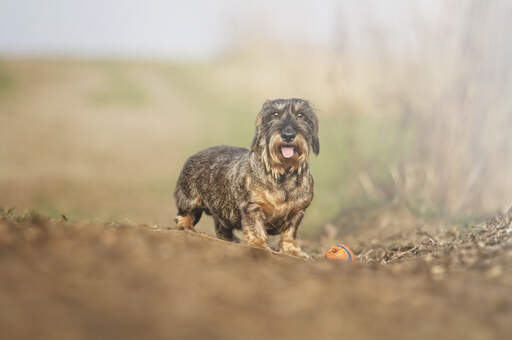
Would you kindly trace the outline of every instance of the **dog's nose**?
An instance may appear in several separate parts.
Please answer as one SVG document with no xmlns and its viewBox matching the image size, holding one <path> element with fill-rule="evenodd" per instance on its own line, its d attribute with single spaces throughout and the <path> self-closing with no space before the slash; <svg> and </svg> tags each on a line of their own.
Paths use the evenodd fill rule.
<svg viewBox="0 0 512 340">
<path fill-rule="evenodd" d="M 289 142 L 293 140 L 295 138 L 296 134 L 295 130 L 290 126 L 287 126 L 286 128 L 281 131 L 281 137 L 282 137 L 284 141 Z"/>
</svg>

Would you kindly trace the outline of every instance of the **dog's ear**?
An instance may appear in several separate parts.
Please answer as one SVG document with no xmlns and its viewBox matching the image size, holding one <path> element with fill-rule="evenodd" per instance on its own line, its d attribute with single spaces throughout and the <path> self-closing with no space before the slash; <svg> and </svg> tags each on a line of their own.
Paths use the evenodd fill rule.
<svg viewBox="0 0 512 340">
<path fill-rule="evenodd" d="M 310 103 L 306 100 L 301 100 L 302 104 L 302 109 L 306 114 L 310 122 L 310 126 L 309 130 L 311 135 L 311 144 L 312 150 L 315 155 L 318 155 L 320 151 L 319 132 L 319 124 L 318 119 Z"/>
<path fill-rule="evenodd" d="M 320 146 L 319 139 L 317 134 L 314 134 L 312 138 L 312 148 L 315 155 L 318 155 L 320 150 Z"/>
<path fill-rule="evenodd" d="M 265 110 L 264 109 L 269 107 L 270 105 L 271 107 L 272 101 L 273 100 L 267 100 L 269 99 L 265 100 L 265 102 L 263 103 L 261 111 Z"/>
<path fill-rule="evenodd" d="M 320 151 L 319 134 L 319 124 L 317 116 L 314 113 L 313 116 L 313 125 L 312 144 L 312 148 L 315 155 L 318 155 Z"/>
<path fill-rule="evenodd" d="M 253 139 L 251 146 L 251 150 L 254 151 L 255 151 L 257 146 L 259 143 L 259 141 L 258 134 L 256 133 Z"/>
<path fill-rule="evenodd" d="M 261 133 L 262 118 L 262 114 L 263 108 L 262 110 L 257 116 L 255 127 L 256 127 L 255 135 L 252 142 L 251 146 L 251 150 L 255 151 L 255 150 L 257 147 L 258 146 Z"/>
</svg>

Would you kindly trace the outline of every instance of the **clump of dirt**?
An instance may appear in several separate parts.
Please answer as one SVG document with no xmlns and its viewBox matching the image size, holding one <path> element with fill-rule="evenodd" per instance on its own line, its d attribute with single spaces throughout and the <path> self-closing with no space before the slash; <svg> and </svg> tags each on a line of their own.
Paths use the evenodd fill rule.
<svg viewBox="0 0 512 340">
<path fill-rule="evenodd" d="M 511 334 L 510 321 L 512 314 L 512 237 L 509 214 L 502 216 L 484 225 L 470 228 L 439 228 L 413 223 L 400 229 L 382 227 L 340 234 L 344 242 L 358 252 L 354 263 L 334 263 L 325 261 L 321 256 L 328 248 L 317 242 L 304 242 L 305 249 L 317 254 L 316 260 L 306 261 L 236 244 L 224 242 L 200 233 L 181 232 L 156 226 L 52 221 L 33 214 L 22 218 L 9 214 L 0 219 L 0 338 L 5 339 L 240 339 L 276 338 L 281 339 L 389 338 L 400 339 L 473 339 L 506 338 Z"/>
<path fill-rule="evenodd" d="M 434 267 L 436 272 L 472 270 L 488 271 L 491 276 L 501 273 L 502 263 L 512 256 L 512 208 L 505 214 L 499 215 L 482 224 L 475 226 L 448 226 L 438 223 L 427 223 L 416 218 L 411 214 L 407 214 L 404 207 L 394 206 L 392 211 L 387 210 L 370 217 L 373 224 L 361 224 L 355 229 L 341 228 L 343 239 L 351 245 L 358 255 L 358 261 L 365 264 L 377 263 L 382 264 L 426 263 Z M 403 216 L 397 221 L 392 219 L 392 216 Z"/>
</svg>

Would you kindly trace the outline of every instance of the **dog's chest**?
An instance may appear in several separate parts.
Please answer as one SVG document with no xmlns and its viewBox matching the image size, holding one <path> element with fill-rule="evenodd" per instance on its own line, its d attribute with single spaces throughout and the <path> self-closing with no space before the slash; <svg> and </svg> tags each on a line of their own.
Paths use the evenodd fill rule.
<svg viewBox="0 0 512 340">
<path fill-rule="evenodd" d="M 312 197 L 312 191 L 307 183 L 293 186 L 280 186 L 272 188 L 254 188 L 250 191 L 252 204 L 265 214 L 267 222 L 285 221 L 296 213 L 305 209 L 311 201 Z"/>
</svg>

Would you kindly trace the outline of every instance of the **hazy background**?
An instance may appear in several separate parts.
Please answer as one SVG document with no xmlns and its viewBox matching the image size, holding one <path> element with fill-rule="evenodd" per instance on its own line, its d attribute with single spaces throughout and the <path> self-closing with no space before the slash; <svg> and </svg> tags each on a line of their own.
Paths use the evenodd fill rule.
<svg viewBox="0 0 512 340">
<path fill-rule="evenodd" d="M 363 3 L 331 0 L 315 1 L 295 1 L 291 0 L 242 2 L 233 0 L 214 1 L 196 0 L 187 1 L 163 0 L 140 1 L 134 0 L 91 0 L 86 2 L 77 0 L 60 1 L 14 0 L 0 3 L 1 30 L 0 47 L 7 53 L 55 56 L 96 57 L 198 59 L 212 58 L 229 51 L 245 40 L 268 40 L 288 46 L 299 45 L 309 45 L 328 50 L 337 49 L 341 42 L 362 47 L 369 44 L 360 35 L 370 28 L 366 24 L 372 22 L 379 25 L 390 33 L 386 41 L 397 47 L 416 42 L 412 28 L 404 31 L 404 25 L 412 25 L 416 19 L 433 23 L 437 20 L 441 2 L 423 1 L 412 2 L 400 0 L 386 3 L 377 1 Z"/>
<path fill-rule="evenodd" d="M 320 119 L 321 154 L 311 162 L 316 185 L 315 199 L 305 218 L 302 234 L 314 236 L 322 227 L 354 209 L 368 211 L 376 207 L 401 206 L 417 217 L 473 220 L 502 209 L 512 202 L 512 97 L 512 41 L 511 32 L 512 4 L 506 1 L 262 1 L 248 3 L 237 1 L 64 1 L 9 0 L 0 2 L 0 204 L 4 208 L 36 209 L 52 216 L 65 214 L 75 219 L 125 220 L 170 225 L 175 213 L 172 193 L 177 176 L 186 158 L 195 151 L 217 144 L 249 146 L 252 139 L 255 116 L 265 98 L 304 97 L 314 104 Z M 211 220 L 205 219 L 200 228 L 211 231 Z"/>
</svg>

